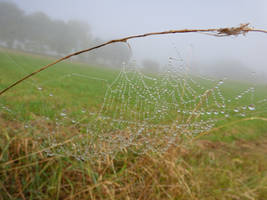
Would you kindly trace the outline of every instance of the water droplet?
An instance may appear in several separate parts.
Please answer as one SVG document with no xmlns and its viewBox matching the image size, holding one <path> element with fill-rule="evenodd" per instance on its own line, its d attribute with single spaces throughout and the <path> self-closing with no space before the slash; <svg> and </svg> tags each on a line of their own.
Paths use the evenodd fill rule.
<svg viewBox="0 0 267 200">
<path fill-rule="evenodd" d="M 248 108 L 250 111 L 254 111 L 256 109 L 254 105 L 252 104 L 248 106 Z"/>
<path fill-rule="evenodd" d="M 218 85 L 220 85 L 224 83 L 223 79 L 222 81 L 221 79 L 218 83 Z"/>
<path fill-rule="evenodd" d="M 60 112 L 60 116 L 64 117 L 68 114 L 66 114 L 62 112 L 61 114 Z"/>
</svg>

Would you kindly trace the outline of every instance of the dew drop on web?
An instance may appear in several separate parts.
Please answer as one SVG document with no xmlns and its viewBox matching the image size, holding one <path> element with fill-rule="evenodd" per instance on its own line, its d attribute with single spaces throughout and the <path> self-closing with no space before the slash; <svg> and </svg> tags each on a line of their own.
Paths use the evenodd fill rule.
<svg viewBox="0 0 267 200">
<path fill-rule="evenodd" d="M 248 108 L 250 111 L 254 111 L 256 108 L 254 107 L 256 106 L 252 104 L 248 106 Z"/>
<path fill-rule="evenodd" d="M 59 114 L 61 115 L 60 116 L 64 117 L 68 115 L 67 114 L 63 112 Z"/>
<path fill-rule="evenodd" d="M 234 109 L 234 113 L 235 111 L 236 113 L 240 111 L 238 109 Z"/>
<path fill-rule="evenodd" d="M 218 85 L 222 85 L 224 82 L 225 81 L 221 80 L 218 82 Z"/>
</svg>

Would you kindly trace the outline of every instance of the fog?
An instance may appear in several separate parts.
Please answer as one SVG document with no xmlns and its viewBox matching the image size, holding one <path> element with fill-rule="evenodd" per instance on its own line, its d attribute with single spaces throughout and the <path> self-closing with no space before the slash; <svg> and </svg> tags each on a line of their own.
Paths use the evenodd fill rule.
<svg viewBox="0 0 267 200">
<path fill-rule="evenodd" d="M 142 33 L 167 30 L 172 29 L 197 28 L 229 27 L 249 22 L 256 28 L 267 29 L 267 1 L 263 0 L 257 0 L 253 1 L 249 0 L 223 1 L 206 0 L 204 1 L 182 0 L 178 1 L 170 0 L 163 1 L 155 0 L 140 1 L 142 0 L 131 1 L 115 0 L 111 1 L 105 0 L 92 0 L 88 1 L 80 0 L 48 0 L 44 1 L 40 0 L 10 0 L 14 3 L 28 15 L 38 12 L 42 12 L 49 16 L 52 20 L 62 20 L 67 23 L 71 20 L 81 21 L 89 25 L 91 35 L 94 39 L 99 38 L 99 42 Z M 217 67 L 223 68 L 223 62 L 233 66 L 226 66 L 230 74 L 232 68 L 242 69 L 248 73 L 252 72 L 256 72 L 262 80 L 266 80 L 267 70 L 267 35 L 260 33 L 249 33 L 245 36 L 231 37 L 220 38 L 202 34 L 179 34 L 168 36 L 158 36 L 149 38 L 139 39 L 129 41 L 132 53 L 132 58 L 142 63 L 143 60 L 150 59 L 163 65 L 168 62 L 168 57 L 177 57 L 178 53 L 194 71 L 203 71 L 205 65 L 207 69 Z M 87 42 L 79 47 L 90 47 L 93 43 Z M 223 72 L 221 68 L 218 72 Z"/>
</svg>

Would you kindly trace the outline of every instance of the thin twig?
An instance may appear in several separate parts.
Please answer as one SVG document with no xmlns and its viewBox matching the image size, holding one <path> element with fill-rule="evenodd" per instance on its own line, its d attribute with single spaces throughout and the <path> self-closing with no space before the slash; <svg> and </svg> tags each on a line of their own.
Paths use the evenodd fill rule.
<svg viewBox="0 0 267 200">
<path fill-rule="evenodd" d="M 160 32 L 154 32 L 137 35 L 130 36 L 119 39 L 111 40 L 109 41 L 96 46 L 73 53 L 59 59 L 49 64 L 44 66 L 36 71 L 33 72 L 20 79 L 7 87 L 1 91 L 0 92 L 0 96 L 10 89 L 27 79 L 44 70 L 60 62 L 68 59 L 74 56 L 87 52 L 106 46 L 113 43 L 123 42 L 127 43 L 128 40 L 145 37 L 159 35 L 171 34 L 184 33 L 212 33 L 213 36 L 217 36 L 221 37 L 228 36 L 232 36 L 230 35 L 236 36 L 242 34 L 244 35 L 249 32 L 258 32 L 267 33 L 267 30 L 255 29 L 250 27 L 248 23 L 246 24 L 240 24 L 240 26 L 227 28 L 222 28 L 200 29 L 192 29 L 172 30 Z"/>
</svg>

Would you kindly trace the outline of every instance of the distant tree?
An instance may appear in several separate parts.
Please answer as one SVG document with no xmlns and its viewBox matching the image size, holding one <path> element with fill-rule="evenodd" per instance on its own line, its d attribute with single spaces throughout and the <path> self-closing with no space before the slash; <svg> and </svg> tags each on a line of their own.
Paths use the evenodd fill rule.
<svg viewBox="0 0 267 200">
<path fill-rule="evenodd" d="M 6 43 L 8 47 L 12 48 L 16 39 L 19 39 L 21 34 L 18 31 L 18 27 L 20 27 L 24 17 L 24 12 L 18 8 L 15 4 L 7 2 L 0 2 L 0 40 Z"/>
<path fill-rule="evenodd" d="M 22 36 L 21 38 L 24 40 L 19 40 L 24 43 L 25 43 L 25 47 L 29 50 L 36 51 L 40 53 L 44 52 L 46 48 L 44 47 L 47 47 L 51 41 L 51 37 L 50 35 L 54 31 L 50 30 L 52 22 L 50 18 L 48 16 L 41 12 L 37 12 L 30 15 L 25 16 L 24 18 L 24 22 L 20 28 L 18 29 Z"/>
<path fill-rule="evenodd" d="M 94 39 L 91 33 L 91 30 L 87 22 L 72 20 L 65 22 L 62 20 L 53 20 L 45 14 L 41 12 L 37 12 L 27 15 L 13 3 L 4 2 L 0 2 L 0 42 L 5 44 L 10 48 L 18 48 L 41 53 L 55 53 L 61 56 L 78 50 L 87 48 L 103 41 L 97 38 Z M 85 54 L 78 56 L 81 60 L 113 66 L 120 66 L 122 62 L 130 60 L 130 52 L 126 44 L 115 44 L 104 48 L 89 55 Z"/>
<path fill-rule="evenodd" d="M 92 40 L 92 36 L 90 28 L 88 24 L 88 23 L 75 20 L 72 20 L 67 23 L 68 27 L 69 36 L 70 38 L 74 38 L 76 44 L 75 45 L 76 48 L 79 49 L 88 47 L 89 42 L 93 41 Z"/>
</svg>

